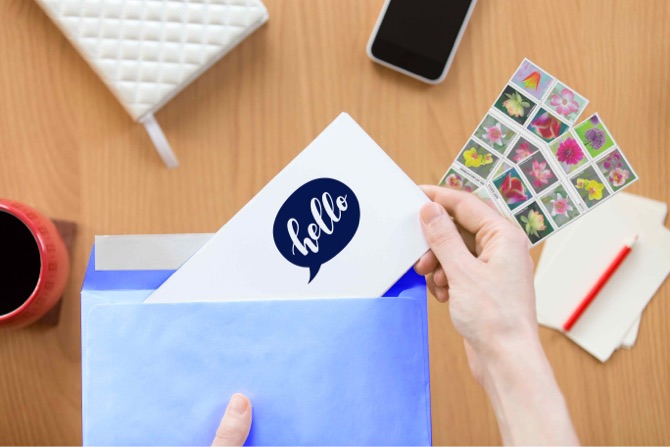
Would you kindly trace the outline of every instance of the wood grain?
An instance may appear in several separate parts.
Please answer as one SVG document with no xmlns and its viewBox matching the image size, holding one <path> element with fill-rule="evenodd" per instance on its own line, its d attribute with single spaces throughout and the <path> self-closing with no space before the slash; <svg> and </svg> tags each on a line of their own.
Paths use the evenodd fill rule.
<svg viewBox="0 0 670 447">
<path fill-rule="evenodd" d="M 435 183 L 455 156 L 523 57 L 528 57 L 591 99 L 587 114 L 598 110 L 642 178 L 630 191 L 667 202 L 670 197 L 668 182 L 670 123 L 670 1 L 538 0 L 480 0 L 447 80 L 439 86 L 427 86 L 369 62 L 364 49 L 383 0 L 265 0 L 271 15 L 269 23 L 170 102 L 157 116 L 183 165 L 170 173 L 162 165 L 142 127 L 134 124 L 84 61 L 31 0 L 3 0 L 0 11 L 0 196 L 24 201 L 57 218 L 79 223 L 71 278 L 58 328 L 36 326 L 0 335 L 0 444 L 76 444 L 81 442 L 80 401 L 79 290 L 94 234 L 214 232 L 342 111 L 348 111 L 416 182 Z M 670 444 L 670 303 L 667 283 L 645 312 L 637 345 L 632 351 L 617 352 L 607 364 L 601 364 L 557 332 L 541 329 L 541 337 L 571 410 L 580 438 L 587 444 Z M 469 374 L 460 336 L 452 328 L 447 307 L 430 301 L 430 333 L 434 444 L 499 444 L 498 428 L 485 395 Z"/>
</svg>

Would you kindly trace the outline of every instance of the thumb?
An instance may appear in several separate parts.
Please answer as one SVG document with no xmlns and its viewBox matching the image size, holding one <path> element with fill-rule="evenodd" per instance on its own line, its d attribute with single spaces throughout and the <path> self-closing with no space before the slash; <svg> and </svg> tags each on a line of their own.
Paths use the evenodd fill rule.
<svg viewBox="0 0 670 447">
<path fill-rule="evenodd" d="M 217 430 L 212 446 L 242 446 L 245 442 L 250 431 L 252 416 L 252 411 L 251 404 L 248 398 L 241 394 L 234 394 L 231 399 L 226 409 L 225 413 Z"/>
<path fill-rule="evenodd" d="M 462 268 L 465 263 L 470 261 L 473 257 L 467 248 L 455 224 L 447 213 L 443 206 L 435 202 L 431 202 L 423 206 L 420 212 L 423 231 L 427 241 L 430 247 L 442 266 L 448 278 L 452 272 L 456 269 Z"/>
</svg>

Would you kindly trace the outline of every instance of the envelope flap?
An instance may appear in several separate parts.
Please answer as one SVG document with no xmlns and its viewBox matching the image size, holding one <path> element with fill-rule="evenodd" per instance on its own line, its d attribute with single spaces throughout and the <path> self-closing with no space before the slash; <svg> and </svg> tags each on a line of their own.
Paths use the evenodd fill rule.
<svg viewBox="0 0 670 447">
<path fill-rule="evenodd" d="M 90 255 L 85 277 L 82 287 L 82 291 L 135 290 L 154 290 L 173 274 L 175 270 L 104 270 L 96 269 L 96 246 L 94 245 Z"/>
<path fill-rule="evenodd" d="M 425 302 L 413 297 L 383 299 L 267 301 L 246 302 L 100 305 L 92 309 L 88 317 L 87 339 L 84 348 L 83 407 L 85 444 L 209 445 L 230 394 L 241 391 L 250 397 L 254 406 L 254 422 L 248 445 L 327 444 L 368 444 L 427 445 L 431 442 L 428 364 L 425 330 Z"/>
</svg>

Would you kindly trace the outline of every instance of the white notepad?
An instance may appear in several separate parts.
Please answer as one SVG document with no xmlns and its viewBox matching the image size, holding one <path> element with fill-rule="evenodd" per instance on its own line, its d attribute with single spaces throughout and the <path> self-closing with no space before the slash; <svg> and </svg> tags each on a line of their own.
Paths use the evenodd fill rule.
<svg viewBox="0 0 670 447">
<path fill-rule="evenodd" d="M 550 248 L 538 268 L 535 278 L 538 320 L 544 325 L 559 329 L 623 246 L 625 241 L 637 233 L 639 238 L 632 252 L 571 330 L 566 335 L 601 361 L 607 360 L 618 346 L 634 343 L 637 327 L 642 312 L 670 272 L 670 231 L 662 225 L 668 210 L 666 204 L 630 194 L 621 193 L 548 242 L 544 249 Z"/>
<path fill-rule="evenodd" d="M 39 4 L 101 78 L 134 120 L 144 123 L 159 153 L 168 167 L 176 167 L 178 162 L 153 115 L 156 111 L 251 33 L 268 20 L 268 11 L 260 0 L 201 0 L 196 2 L 184 0 L 36 0 Z"/>
<path fill-rule="evenodd" d="M 147 302 L 214 301 L 244 299 L 379 297 L 404 274 L 428 248 L 420 224 L 419 210 L 429 200 L 423 192 L 364 131 L 348 114 L 342 114 L 272 180 L 149 298 Z"/>
</svg>

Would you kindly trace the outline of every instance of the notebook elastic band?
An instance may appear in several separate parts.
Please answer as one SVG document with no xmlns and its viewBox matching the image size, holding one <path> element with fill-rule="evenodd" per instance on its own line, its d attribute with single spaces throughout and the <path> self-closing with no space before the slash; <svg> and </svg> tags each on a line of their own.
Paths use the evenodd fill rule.
<svg viewBox="0 0 670 447">
<path fill-rule="evenodd" d="M 164 134 L 160 126 L 152 114 L 148 114 L 141 119 L 140 121 L 144 126 L 152 141 L 158 153 L 167 167 L 171 169 L 178 167 L 179 163 Z"/>
</svg>

